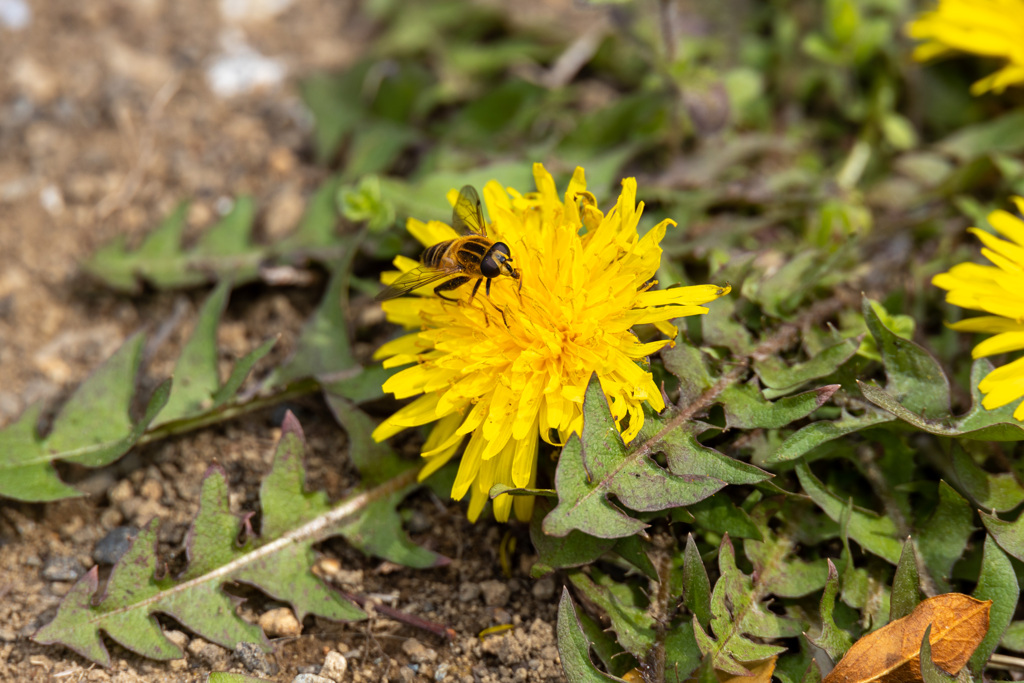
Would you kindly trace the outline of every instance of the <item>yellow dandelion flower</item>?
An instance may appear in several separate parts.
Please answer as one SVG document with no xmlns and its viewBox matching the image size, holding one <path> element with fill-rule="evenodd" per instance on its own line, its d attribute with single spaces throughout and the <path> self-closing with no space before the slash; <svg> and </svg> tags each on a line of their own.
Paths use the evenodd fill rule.
<svg viewBox="0 0 1024 683">
<path fill-rule="evenodd" d="M 1005 67 L 972 85 L 971 91 L 975 96 L 991 90 L 1000 94 L 1007 86 L 1024 82 L 1024 0 L 940 0 L 936 9 L 923 13 L 906 27 L 910 37 L 924 41 L 914 50 L 914 58 L 923 61 L 955 50 L 989 57 L 1004 58 L 1009 62 Z"/>
<path fill-rule="evenodd" d="M 995 334 L 973 348 L 973 358 L 980 358 L 1024 349 L 1024 221 L 1004 210 L 996 210 L 988 216 L 989 223 L 1009 242 L 977 228 L 969 229 L 983 242 L 982 253 L 993 265 L 962 263 L 933 278 L 932 283 L 947 291 L 946 301 L 954 305 L 991 314 L 964 320 L 950 325 L 954 329 L 967 332 Z M 1020 358 L 989 373 L 979 384 L 979 390 L 985 395 L 982 404 L 988 410 L 1002 407 L 1024 396 L 1024 358 Z M 1024 401 L 1014 411 L 1015 419 L 1024 420 Z M 1017 208 L 1024 215 L 1024 198 L 1014 197 Z"/>
<path fill-rule="evenodd" d="M 527 488 L 535 485 L 539 440 L 559 446 L 573 433 L 581 433 L 583 397 L 592 374 L 596 373 L 623 438 L 629 442 L 643 426 L 645 403 L 658 412 L 665 408 L 661 392 L 645 364 L 647 356 L 670 344 L 677 333 L 669 320 L 708 312 L 702 305 L 730 292 L 729 286 L 704 285 L 652 290 L 661 255 L 660 242 L 673 221 L 665 219 L 642 237 L 636 232 L 644 204 L 636 204 L 636 179 L 624 179 L 618 203 L 605 215 L 586 188 L 583 168 L 577 168 L 562 200 L 551 175 L 539 164 L 534 165 L 537 192 L 522 194 L 492 181 L 482 190 L 490 219 L 488 238 L 506 243 L 521 279 L 503 276 L 492 279 L 490 295 L 466 285 L 443 294 L 459 300 L 449 302 L 432 293 L 435 283 L 416 290 L 415 295 L 383 302 L 388 319 L 415 331 L 382 345 L 377 354 L 387 368 L 413 364 L 391 377 L 382 388 L 401 399 L 419 396 L 376 428 L 374 438 L 382 441 L 409 427 L 435 423 L 423 447 L 423 479 L 448 462 L 466 444 L 451 495 L 455 500 L 470 494 L 468 518 L 477 520 L 495 483 Z M 407 228 L 426 247 L 458 237 L 452 227 L 440 222 L 409 219 Z M 533 498 L 500 496 L 494 502 L 494 518 L 506 522 L 513 507 L 519 520 L 530 518 Z M 670 339 L 642 343 L 630 328 L 651 322 Z M 381 276 L 386 285 L 419 265 L 410 258 L 397 257 L 394 271 Z"/>
</svg>

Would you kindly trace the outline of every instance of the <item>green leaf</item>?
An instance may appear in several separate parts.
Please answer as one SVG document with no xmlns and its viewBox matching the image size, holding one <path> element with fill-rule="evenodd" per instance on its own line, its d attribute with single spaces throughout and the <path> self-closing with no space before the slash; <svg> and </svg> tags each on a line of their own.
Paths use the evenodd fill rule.
<svg viewBox="0 0 1024 683">
<path fill-rule="evenodd" d="M 796 460 L 807 454 L 817 447 L 856 432 L 890 422 L 894 421 L 893 417 L 887 413 L 869 408 L 860 416 L 849 415 L 844 408 L 838 420 L 813 422 L 790 435 L 766 460 L 766 464 L 776 464 Z"/>
<path fill-rule="evenodd" d="M 805 362 L 787 366 L 780 358 L 773 356 L 756 360 L 753 365 L 755 371 L 766 387 L 777 390 L 790 392 L 795 390 L 805 383 L 831 375 L 857 352 L 857 344 L 849 340 L 843 340 L 822 350 Z"/>
<path fill-rule="evenodd" d="M 596 655 L 609 673 L 620 677 L 637 666 L 636 659 L 622 648 L 615 639 L 614 634 L 600 625 L 597 621 L 584 612 L 576 614 L 584 631 L 584 636 L 590 643 L 591 649 Z"/>
<path fill-rule="evenodd" d="M 829 558 L 827 564 L 827 577 L 819 609 L 822 624 L 820 634 L 814 637 L 808 636 L 809 641 L 826 652 L 833 662 L 837 663 L 852 645 L 853 641 L 849 633 L 837 626 L 834 620 L 835 599 L 838 594 L 840 586 L 838 571 Z"/>
<path fill-rule="evenodd" d="M 258 279 L 260 265 L 268 256 L 266 248 L 251 243 L 250 238 L 256 208 L 250 197 L 238 197 L 229 213 L 207 230 L 191 248 L 185 250 L 181 244 L 188 204 L 181 204 L 135 251 L 129 251 L 123 240 L 116 240 L 100 248 L 84 265 L 85 270 L 115 289 L 130 293 L 138 293 L 142 278 L 158 289 L 190 287 L 210 282 L 228 280 L 237 285 Z"/>
<path fill-rule="evenodd" d="M 338 212 L 335 201 L 340 182 L 340 177 L 331 177 L 322 184 L 311 199 L 295 232 L 274 244 L 264 245 L 252 243 L 251 236 L 256 207 L 250 197 L 239 197 L 230 212 L 204 233 L 192 247 L 186 249 L 182 241 L 188 205 L 182 202 L 134 251 L 127 248 L 124 239 L 116 239 L 100 248 L 83 266 L 85 270 L 117 291 L 138 293 L 143 279 L 159 289 L 187 288 L 214 282 L 231 282 L 234 287 L 260 279 L 264 265 L 303 262 L 311 259 L 323 262 L 336 260 L 351 250 L 352 235 L 337 234 Z"/>
<path fill-rule="evenodd" d="M 41 441 L 33 431 L 39 411 L 30 411 L 22 420 L 0 433 L 0 450 L 3 454 L 0 470 L 13 474 L 0 485 L 0 494 L 20 498 L 28 496 L 35 500 L 50 500 L 77 494 L 74 490 L 61 484 L 52 468 L 51 462 L 60 459 L 90 467 L 104 466 L 120 457 L 152 429 L 173 422 L 179 422 L 212 414 L 233 399 L 254 365 L 271 350 L 275 340 L 269 340 L 239 361 L 226 382 L 220 386 L 217 367 L 216 326 L 227 300 L 229 286 L 223 283 L 213 292 L 201 311 L 194 333 L 186 345 L 176 365 L 177 383 L 163 382 L 153 393 L 140 420 L 133 422 L 128 413 L 137 399 L 135 389 L 144 341 L 142 336 L 133 337 L 73 393 L 60 411 L 47 438 Z"/>
<path fill-rule="evenodd" d="M 885 367 L 888 380 L 885 390 L 912 412 L 926 418 L 932 419 L 950 414 L 949 382 L 940 365 L 928 352 L 913 342 L 898 336 L 883 323 L 875 309 L 875 302 L 864 297 L 862 311 L 868 328 L 876 342 Z M 866 385 L 859 383 L 863 390 Z"/>
<path fill-rule="evenodd" d="M 983 668 L 998 645 L 1014 614 L 1019 597 L 1019 586 L 1012 564 L 991 536 L 986 535 L 978 584 L 971 596 L 979 600 L 992 600 L 992 605 L 989 617 L 989 628 L 985 637 L 978 646 L 968 663 L 968 668 L 977 679 L 981 679 Z"/>
<path fill-rule="evenodd" d="M 884 559 L 893 564 L 897 564 L 901 551 L 901 544 L 896 538 L 896 527 L 888 516 L 879 516 L 872 512 L 850 506 L 826 488 L 811 472 L 807 464 L 799 463 L 796 468 L 797 475 L 803 489 L 826 514 L 831 519 L 838 522 L 846 514 L 850 515 L 847 529 L 849 536 L 855 540 L 866 550 Z"/>
<path fill-rule="evenodd" d="M 296 229 L 273 247 L 279 261 L 284 260 L 292 253 L 305 254 L 313 258 L 325 253 L 333 245 L 339 248 L 346 244 L 346 240 L 337 236 L 339 212 L 337 202 L 337 197 L 342 184 L 340 176 L 335 175 L 324 181 L 310 199 Z"/>
<path fill-rule="evenodd" d="M 709 627 L 712 619 L 711 604 L 711 588 L 708 575 L 693 538 L 692 534 L 688 534 L 683 559 L 683 603 L 695 618 L 700 627 L 706 631 Z"/>
<path fill-rule="evenodd" d="M 975 530 L 973 523 L 973 511 L 969 503 L 944 481 L 940 481 L 938 487 L 938 502 L 930 517 L 922 523 L 917 525 L 918 533 L 917 547 L 933 580 L 944 593 L 949 591 L 948 577 L 952 575 L 953 566 L 962 557 L 970 536 Z"/>
<path fill-rule="evenodd" d="M 143 335 L 135 335 L 126 341 L 107 361 L 79 386 L 63 406 L 46 441 L 46 449 L 52 453 L 60 453 L 63 458 L 85 465 L 98 466 L 107 464 L 121 455 L 131 444 L 123 444 L 134 428 L 129 413 L 135 391 L 135 379 L 139 370 L 144 339 Z"/>
<path fill-rule="evenodd" d="M 782 655 L 778 659 L 774 674 L 782 683 L 821 683 L 822 677 L 814 658 L 810 653 L 810 648 L 801 642 L 799 651 Z"/>
<path fill-rule="evenodd" d="M 771 402 L 765 399 L 759 388 L 752 383 L 747 384 L 727 386 L 721 393 L 718 399 L 725 411 L 727 427 L 741 429 L 779 429 L 795 421 L 806 417 L 826 403 L 835 392 L 841 388 L 837 383 Z"/>
<path fill-rule="evenodd" d="M 44 502 L 83 495 L 76 489 L 62 482 L 53 464 L 54 460 L 42 448 L 37 438 L 36 429 L 39 420 L 40 406 L 36 405 L 27 409 L 19 419 L 0 431 L 0 496 L 32 502 Z"/>
<path fill-rule="evenodd" d="M 987 513 L 983 511 L 979 511 L 983 525 L 999 546 L 1012 556 L 1019 560 L 1024 561 L 1024 515 L 1020 515 L 1016 521 L 1010 522 L 999 519 L 996 515 Z"/>
<path fill-rule="evenodd" d="M 332 374 L 344 373 L 355 368 L 357 364 L 352 354 L 347 318 L 348 312 L 348 286 L 352 264 L 356 251 L 354 245 L 346 257 L 335 264 L 323 296 L 315 313 L 304 325 L 294 352 L 284 364 L 276 369 L 266 381 L 266 386 L 283 386 L 298 379 L 325 377 L 329 383 Z"/>
<path fill-rule="evenodd" d="M 402 520 L 397 508 L 401 501 L 419 485 L 414 483 L 400 489 L 387 496 L 370 502 L 364 513 L 349 520 L 337 527 L 337 532 L 345 537 L 351 544 L 367 554 L 379 556 L 396 563 L 415 568 L 439 567 L 448 564 L 448 558 L 413 543 L 402 528 Z M 401 460 L 387 443 L 376 442 L 370 435 L 376 426 L 369 417 L 349 402 L 338 397 L 328 397 L 328 406 L 348 435 L 350 460 L 360 473 L 363 483 L 354 489 L 353 495 L 376 485 L 382 485 L 408 471 L 418 467 L 418 463 Z"/>
<path fill-rule="evenodd" d="M 328 162 L 335 156 L 344 138 L 364 117 L 363 90 L 371 62 L 366 60 L 347 69 L 339 75 L 316 75 L 301 81 L 301 93 L 303 101 L 313 114 L 314 124 L 314 146 L 318 162 Z"/>
<path fill-rule="evenodd" d="M 245 539 L 242 545 L 235 543 L 248 516 L 238 517 L 230 512 L 226 479 L 219 467 L 212 467 L 203 482 L 199 512 L 185 539 L 189 565 L 180 576 L 158 578 L 156 554 L 157 521 L 145 528 L 122 559 L 116 564 L 102 596 L 93 601 L 99 583 L 95 568 L 76 583 L 58 609 L 56 617 L 36 634 L 37 643 L 62 643 L 88 658 L 107 665 L 111 660 L 101 639 L 101 631 L 123 646 L 145 656 L 160 659 L 181 658 L 182 652 L 162 634 L 154 615 L 159 611 L 204 638 L 231 649 L 240 641 L 260 643 L 267 650 L 270 646 L 258 627 L 242 620 L 235 611 L 235 600 L 221 589 L 226 582 L 250 583 L 277 600 L 288 603 L 300 620 L 308 613 L 339 621 L 363 618 L 365 614 L 312 574 L 313 544 L 339 532 L 353 539 L 363 516 L 381 516 L 373 501 L 387 501 L 391 507 L 410 486 L 411 478 L 406 474 L 381 482 L 376 489 L 360 490 L 332 509 L 323 493 L 305 491 L 302 461 L 304 440 L 297 420 L 289 413 L 285 419 L 272 470 L 260 489 L 263 537 Z M 390 549 L 388 538 L 395 540 L 397 532 L 385 522 L 376 528 L 376 537 L 364 546 Z M 349 425 L 352 450 L 364 447 L 371 425 L 358 425 L 358 416 Z"/>
<path fill-rule="evenodd" d="M 601 608 L 607 616 L 621 646 L 641 661 L 656 643 L 656 625 L 654 617 L 647 608 L 645 595 L 629 585 L 615 582 L 595 568 L 591 568 L 590 576 L 578 570 L 571 571 L 568 576 L 574 587 L 590 602 Z"/>
<path fill-rule="evenodd" d="M 710 626 L 718 640 L 705 633 L 695 615 L 693 620 L 695 638 L 702 653 L 712 658 L 715 669 L 738 676 L 746 675 L 745 663 L 761 661 L 785 651 L 785 647 L 756 642 L 746 636 L 753 636 L 763 640 L 797 636 L 803 629 L 799 623 L 774 614 L 762 605 L 764 587 L 741 572 L 736 565 L 735 552 L 727 535 L 723 539 L 719 552 L 720 577 L 712 592 L 711 603 L 712 618 Z"/>
<path fill-rule="evenodd" d="M 725 497 L 715 495 L 690 506 L 686 509 L 695 519 L 695 524 L 701 528 L 721 534 L 727 534 L 731 537 L 763 540 L 760 532 L 748 514 Z"/>
<path fill-rule="evenodd" d="M 944 671 L 936 665 L 932 658 L 932 651 L 930 643 L 931 625 L 930 623 L 924 631 L 919 652 L 920 668 L 923 683 L 952 683 L 959 680 L 957 676 L 954 676 Z"/>
<path fill-rule="evenodd" d="M 356 403 L 364 403 L 383 397 L 382 386 L 391 376 L 397 372 L 399 368 L 384 368 L 380 363 L 367 367 L 355 367 L 337 374 L 330 378 L 321 377 L 319 382 L 325 395 L 341 397 Z M 344 376 L 336 379 L 340 375 Z"/>
<path fill-rule="evenodd" d="M 979 156 L 996 152 L 1014 153 L 1024 149 L 1024 111 L 1011 111 L 1001 116 L 961 128 L 953 134 L 935 145 L 938 150 L 954 157 L 962 163 L 969 161 Z"/>
<path fill-rule="evenodd" d="M 920 582 L 916 556 L 913 543 L 909 538 L 904 544 L 896 570 L 891 591 L 889 622 L 897 620 L 910 614 L 921 601 Z"/>
<path fill-rule="evenodd" d="M 840 567 L 841 589 L 840 597 L 845 604 L 861 612 L 861 623 L 874 629 L 885 624 L 890 610 L 890 590 L 886 585 L 876 580 L 873 573 L 862 567 L 855 566 L 853 553 L 850 547 L 848 532 L 853 511 L 852 505 L 845 507 L 840 523 L 841 540 L 843 548 Z"/>
<path fill-rule="evenodd" d="M 380 179 L 376 176 L 364 176 L 356 187 L 345 186 L 338 191 L 337 202 L 344 217 L 348 220 L 355 223 L 365 223 L 371 232 L 378 232 L 386 230 L 395 223 L 395 210 L 393 204 L 383 200 L 381 194 Z"/>
<path fill-rule="evenodd" d="M 590 657 L 590 644 L 577 617 L 567 586 L 563 590 L 558 609 L 557 636 L 557 645 L 563 670 L 569 683 L 604 683 L 615 679 L 600 671 L 593 663 Z"/>
<path fill-rule="evenodd" d="M 231 285 L 226 281 L 220 283 L 209 296 L 203 306 L 192 334 L 182 351 L 175 365 L 174 380 L 169 400 L 155 424 L 161 424 L 208 409 L 213 395 L 220 387 L 218 368 L 218 352 L 216 344 L 216 332 L 219 320 L 225 308 Z"/>
<path fill-rule="evenodd" d="M 1012 417 L 1014 406 L 1010 404 L 994 410 L 986 410 L 982 404 L 983 397 L 977 387 L 980 382 L 993 368 L 987 359 L 974 360 L 971 373 L 972 405 L 968 412 L 959 417 L 949 414 L 933 419 L 927 419 L 911 410 L 886 391 L 874 385 L 858 382 L 859 387 L 866 398 L 901 420 L 919 429 L 936 435 L 986 441 L 1024 441 L 1024 425 Z"/>
<path fill-rule="evenodd" d="M 974 459 L 959 444 L 954 442 L 952 450 L 952 463 L 957 482 L 976 505 L 985 509 L 998 512 L 1006 512 L 1018 507 L 1024 500 L 1024 490 L 1013 473 L 990 474 L 975 463 Z"/>
<path fill-rule="evenodd" d="M 708 389 L 712 386 L 713 382 L 705 362 L 705 357 L 701 350 L 688 344 L 681 336 L 677 339 L 674 347 L 663 349 L 661 353 L 665 368 L 680 381 L 680 390 L 679 405 L 683 406 L 693 403 Z"/>
<path fill-rule="evenodd" d="M 596 375 L 591 378 L 584 401 L 583 438 L 572 435 L 560 455 L 554 484 L 559 495 L 559 503 L 544 520 L 543 529 L 546 534 L 562 537 L 574 529 L 603 538 L 616 538 L 635 534 L 646 526 L 644 522 L 631 516 L 609 499 L 612 494 L 632 511 L 648 512 L 689 505 L 710 496 L 725 485 L 723 481 L 698 474 L 674 474 L 659 467 L 642 448 L 626 448 L 611 416 L 607 400 Z"/>
<path fill-rule="evenodd" d="M 277 342 L 277 338 L 271 338 L 237 361 L 232 369 L 231 373 L 226 381 L 212 396 L 212 404 L 208 412 L 216 411 L 237 398 L 238 391 L 257 363 L 271 351 Z"/>
<path fill-rule="evenodd" d="M 378 120 L 362 124 L 357 135 L 353 136 L 351 144 L 348 150 L 344 173 L 345 179 L 353 179 L 372 174 L 382 173 L 390 169 L 402 153 L 421 136 L 414 128 L 386 120 Z"/>
<path fill-rule="evenodd" d="M 744 541 L 743 546 L 745 554 L 755 569 L 762 590 L 777 596 L 795 598 L 805 596 L 822 588 L 826 573 L 826 562 L 821 559 L 811 561 L 803 560 L 795 556 L 797 543 L 792 534 L 785 531 L 773 532 L 769 525 L 770 518 L 782 501 L 778 498 L 770 498 L 760 503 L 753 509 L 750 518 L 764 541 L 752 540 Z"/>
<path fill-rule="evenodd" d="M 221 672 L 210 672 L 205 683 L 269 683 L 269 679 L 254 677 L 242 674 Z"/>
<path fill-rule="evenodd" d="M 75 390 L 56 417 L 50 435 L 42 440 L 35 431 L 40 409 L 32 407 L 16 422 L 0 432 L 0 474 L 0 494 L 20 500 L 43 501 L 78 495 L 77 491 L 61 483 L 51 463 L 57 460 L 63 460 L 87 467 L 100 467 L 111 463 L 128 451 L 139 439 L 167 402 L 170 389 L 170 381 L 159 384 L 147 403 L 141 419 L 133 423 L 128 413 L 134 399 L 135 379 L 140 363 L 143 337 L 135 336 L 126 341 L 119 350 Z"/>
<path fill-rule="evenodd" d="M 256 363 L 266 355 L 274 346 L 276 339 L 268 340 L 237 362 L 226 382 L 221 386 L 218 367 L 217 326 L 226 306 L 230 290 L 230 284 L 222 281 L 209 296 L 200 313 L 194 330 L 176 363 L 174 374 L 175 379 L 168 403 L 154 422 L 154 427 L 177 421 L 191 419 L 215 412 L 233 399 Z"/>
<path fill-rule="evenodd" d="M 1024 652 L 1024 621 L 1015 621 L 1010 624 L 1004 633 L 1000 642 L 1000 646 L 1018 652 Z"/>
<path fill-rule="evenodd" d="M 652 546 L 649 540 L 643 538 L 639 535 L 618 539 L 613 549 L 614 553 L 635 567 L 652 581 L 658 581 L 658 571 L 650 557 Z"/>
<path fill-rule="evenodd" d="M 742 324 L 735 320 L 734 314 L 737 306 L 736 300 L 731 297 L 724 297 L 716 301 L 713 312 L 700 317 L 704 345 L 726 347 L 739 356 L 748 356 L 755 346 L 754 340 L 749 330 Z M 662 350 L 663 357 L 666 352 Z"/>
<path fill-rule="evenodd" d="M 99 249 L 83 266 L 85 271 L 105 282 L 114 289 L 128 293 L 137 293 L 141 289 L 138 277 L 143 272 L 156 283 L 173 279 L 173 274 L 178 271 L 178 264 L 165 261 L 166 256 L 179 251 L 188 207 L 188 203 L 181 203 L 143 242 L 135 252 L 128 251 L 123 237 L 119 237 Z M 190 285 L 200 284 L 203 280 L 200 273 L 189 272 L 178 275 Z"/>
<path fill-rule="evenodd" d="M 702 660 L 702 656 L 695 637 L 693 624 L 688 622 L 673 624 L 666 635 L 663 646 L 665 663 L 665 683 L 685 683 L 698 668 Z M 712 672 L 708 683 L 714 683 L 717 679 Z"/>
<path fill-rule="evenodd" d="M 912 316 L 897 314 L 890 314 L 881 304 L 871 301 L 871 307 L 880 320 L 882 324 L 896 335 L 905 339 L 912 339 L 916 328 L 916 322 Z M 878 350 L 875 338 L 869 335 L 864 337 L 857 351 L 858 355 L 879 362 L 884 362 Z"/>
<path fill-rule="evenodd" d="M 644 448 L 665 453 L 669 471 L 675 474 L 703 475 L 734 485 L 760 483 L 775 476 L 757 467 L 728 456 L 716 450 L 701 444 L 691 429 L 697 428 L 686 425 L 668 428 L 673 419 L 673 411 L 667 411 L 660 416 L 648 415 L 632 449 Z"/>
</svg>

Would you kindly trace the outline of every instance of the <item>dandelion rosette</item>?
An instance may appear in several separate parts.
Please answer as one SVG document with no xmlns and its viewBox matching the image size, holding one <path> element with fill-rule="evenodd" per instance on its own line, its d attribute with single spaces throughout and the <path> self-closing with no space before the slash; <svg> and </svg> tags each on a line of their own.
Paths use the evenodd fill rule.
<svg viewBox="0 0 1024 683">
<path fill-rule="evenodd" d="M 991 314 L 967 319 L 949 325 L 954 329 L 966 332 L 994 334 L 975 346 L 972 355 L 977 358 L 1024 349 L 1024 221 L 1004 210 L 997 210 L 988 215 L 989 223 L 1005 240 L 978 228 L 969 229 L 983 242 L 982 253 L 993 265 L 962 263 L 933 278 L 932 283 L 947 291 L 946 301 L 954 305 Z M 1024 356 L 989 373 L 979 384 L 979 390 L 984 394 L 983 407 L 990 410 L 1004 406 L 1024 396 Z M 1024 401 L 1012 413 L 1017 420 L 1024 420 Z M 1024 198 L 1014 197 L 1017 208 L 1024 215 Z"/>
<path fill-rule="evenodd" d="M 1008 86 L 1024 82 L 1024 0 L 939 0 L 938 6 L 932 11 L 924 12 L 906 26 L 909 37 L 924 41 L 914 51 L 915 60 L 925 61 L 952 51 L 959 51 L 1008 60 L 1008 64 L 998 71 L 973 84 L 971 88 L 972 94 L 979 95 L 989 91 L 1000 93 Z"/>
<path fill-rule="evenodd" d="M 591 376 L 596 372 L 624 441 L 630 442 L 643 426 L 645 404 L 657 412 L 665 409 L 663 396 L 646 366 L 647 356 L 672 343 L 677 331 L 669 320 L 708 312 L 702 305 L 730 292 L 730 286 L 702 285 L 653 290 L 662 252 L 659 244 L 674 221 L 664 220 L 641 237 L 636 231 L 644 204 L 636 204 L 636 179 L 624 179 L 618 203 L 605 215 L 586 188 L 583 168 L 577 168 L 562 199 L 551 176 L 539 163 L 533 167 L 537 192 L 522 194 L 492 181 L 482 190 L 489 216 L 488 237 L 507 243 L 522 279 L 495 277 L 488 297 L 482 289 L 471 300 L 469 284 L 446 294 L 461 297 L 453 303 L 434 295 L 430 284 L 407 296 L 382 303 L 388 319 L 415 331 L 384 344 L 375 355 L 388 367 L 406 366 L 383 385 L 399 399 L 419 397 L 384 421 L 373 434 L 378 442 L 410 427 L 435 423 L 421 451 L 427 462 L 420 474 L 423 479 L 451 460 L 468 438 L 452 490 L 454 500 L 470 494 L 468 517 L 477 520 L 494 484 L 531 488 L 535 483 L 540 440 L 556 446 L 582 431 L 584 394 Z M 407 229 L 426 247 L 458 236 L 448 224 L 409 219 Z M 513 507 L 519 520 L 530 519 L 533 497 L 502 495 L 494 500 L 494 518 L 506 522 Z M 632 327 L 651 323 L 669 339 L 641 343 Z M 394 262 L 399 271 L 382 275 L 386 285 L 420 264 L 401 255 Z"/>
</svg>

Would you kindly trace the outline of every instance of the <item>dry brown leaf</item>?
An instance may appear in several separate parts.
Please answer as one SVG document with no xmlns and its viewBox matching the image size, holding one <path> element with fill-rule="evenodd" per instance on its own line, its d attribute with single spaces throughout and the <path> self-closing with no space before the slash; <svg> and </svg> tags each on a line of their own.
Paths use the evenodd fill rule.
<svg viewBox="0 0 1024 683">
<path fill-rule="evenodd" d="M 736 676 L 717 670 L 715 672 L 720 683 L 771 683 L 772 678 L 778 656 L 774 656 L 770 658 L 759 662 L 744 662 L 743 665 L 749 670 L 750 674 Z"/>
<path fill-rule="evenodd" d="M 733 675 L 717 669 L 714 672 L 719 683 L 771 683 L 777 659 L 777 655 L 767 659 L 751 662 L 744 662 L 743 665 L 748 669 L 749 673 L 745 675 Z M 639 676 L 639 669 L 634 669 L 622 677 L 628 683 L 638 683 L 642 678 L 631 678 L 632 673 Z M 684 683 L 697 683 L 697 671 Z"/>
<path fill-rule="evenodd" d="M 932 650 L 932 659 L 940 668 L 954 675 L 959 672 L 987 633 L 991 601 L 980 601 L 963 594 L 951 593 L 937 596 L 924 601 L 917 606 L 912 613 L 858 640 L 822 683 L 908 683 L 922 680 L 920 669 L 920 648 L 924 633 L 930 623 L 932 628 L 929 640 Z"/>
</svg>

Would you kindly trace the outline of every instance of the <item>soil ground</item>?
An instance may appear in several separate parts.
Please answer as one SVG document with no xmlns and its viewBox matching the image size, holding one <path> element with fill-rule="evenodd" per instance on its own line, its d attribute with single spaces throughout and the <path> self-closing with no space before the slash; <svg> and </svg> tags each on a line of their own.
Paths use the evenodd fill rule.
<svg viewBox="0 0 1024 683">
<path fill-rule="evenodd" d="M 258 10 L 286 2 L 186 0 L 112 0 L 97 3 L 45 0 L 29 3 L 28 25 L 16 30 L 0 21 L 0 427 L 39 401 L 52 409 L 131 334 L 143 330 L 156 337 L 170 319 L 180 322 L 161 347 L 151 350 L 150 377 L 166 377 L 205 292 L 116 295 L 82 276 L 78 265 L 101 245 L 120 235 L 135 243 L 182 199 L 190 199 L 189 229 L 194 235 L 214 220 L 234 195 L 256 196 L 264 238 L 282 235 L 294 226 L 309 195 L 328 172 L 309 161 L 310 122 L 295 85 L 307 73 L 349 65 L 372 41 L 372 26 L 353 0 L 297 0 L 275 15 L 258 16 Z M 113 528 L 161 517 L 160 552 L 172 562 L 179 561 L 182 538 L 197 509 L 200 479 L 213 461 L 227 470 L 234 511 L 252 510 L 269 464 L 283 412 L 280 408 L 142 448 L 103 470 L 61 469 L 64 476 L 90 495 L 44 506 L 0 500 L 0 681 L 201 681 L 209 671 L 247 671 L 232 653 L 194 637 L 168 619 L 163 622 L 189 653 L 183 660 L 154 663 L 107 641 L 114 664 L 104 670 L 64 647 L 38 645 L 28 637 L 50 619 L 75 578 L 94 564 L 94 546 Z M 347 625 L 306 618 L 299 636 L 278 639 L 267 671 L 250 672 L 275 681 L 290 681 L 299 673 L 317 673 L 332 649 L 347 657 L 346 681 L 561 681 L 553 630 L 560 583 L 530 580 L 526 529 L 465 521 L 463 507 L 424 491 L 411 498 L 409 528 L 416 541 L 453 558 L 445 568 L 417 572 L 365 557 L 338 540 L 323 544 L 322 570 L 335 573 L 354 592 L 377 597 L 392 607 L 455 630 L 454 643 L 382 616 Z M 320 296 L 318 289 L 251 286 L 235 292 L 219 334 L 224 360 L 240 356 L 274 333 L 283 354 Z M 353 481 L 344 460 L 345 437 L 321 401 L 314 398 L 293 404 L 307 434 L 310 484 L 338 498 Z M 288 69 L 283 82 L 231 97 L 215 94 L 205 72 L 218 58 L 245 44 Z M 498 546 L 509 529 L 519 541 L 510 579 L 502 575 Z M 257 595 L 240 609 L 250 620 L 276 606 Z M 515 630 L 480 641 L 479 631 L 504 622 L 516 624 Z M 231 19 L 224 10 L 249 5 L 245 18 Z"/>
</svg>

